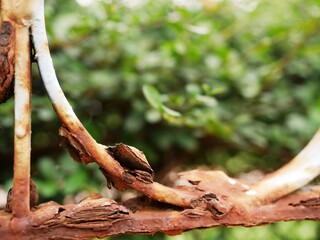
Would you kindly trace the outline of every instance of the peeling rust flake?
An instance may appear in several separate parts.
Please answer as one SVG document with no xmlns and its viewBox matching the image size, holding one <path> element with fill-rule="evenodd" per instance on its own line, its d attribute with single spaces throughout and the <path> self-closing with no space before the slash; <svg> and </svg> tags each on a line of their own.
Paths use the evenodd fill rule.
<svg viewBox="0 0 320 240">
<path fill-rule="evenodd" d="M 129 169 L 134 170 L 136 169 L 145 171 L 150 173 L 153 174 L 153 171 L 148 162 L 143 152 L 133 147 L 126 145 L 122 143 L 120 143 L 113 147 L 109 147 L 108 149 L 116 159 L 121 165 L 128 168 Z"/>
<path fill-rule="evenodd" d="M 198 218 L 202 218 L 205 214 L 205 212 L 201 210 L 195 209 L 187 209 L 183 211 L 182 214 L 183 215 L 188 217 L 189 218 L 197 219 Z"/>
<path fill-rule="evenodd" d="M 13 85 L 14 73 L 14 43 L 15 39 L 14 35 L 14 27 L 11 22 L 7 21 L 0 22 L 0 103 L 6 102 L 13 94 L 13 90 L 14 84 Z"/>
<path fill-rule="evenodd" d="M 206 203 L 206 208 L 212 213 L 212 217 L 216 219 L 220 219 L 226 215 L 229 211 L 229 207 L 223 202 L 214 194 L 213 193 L 210 193 L 206 194 L 202 197 L 204 202 Z"/>
<path fill-rule="evenodd" d="M 115 202 L 113 200 L 100 198 L 102 199 L 97 199 L 86 201 L 82 204 L 77 205 L 73 208 L 68 209 L 64 214 L 65 218 L 64 221 L 64 225 L 71 227 L 82 228 L 86 229 L 91 228 L 99 229 L 100 228 L 107 228 L 111 226 L 114 222 L 121 221 L 129 215 L 129 211 L 125 206 L 119 205 Z"/>
<path fill-rule="evenodd" d="M 60 129 L 59 133 L 64 139 L 63 144 L 67 149 L 73 159 L 77 162 L 82 162 L 86 164 L 93 162 L 92 156 L 86 151 L 85 144 L 82 143 L 80 139 L 69 131 L 66 127 L 62 126 Z"/>
<path fill-rule="evenodd" d="M 120 143 L 113 147 L 110 147 L 106 150 L 114 157 L 114 159 L 120 163 L 120 165 L 126 169 L 126 177 L 128 177 L 128 174 L 141 181 L 147 183 L 152 183 L 153 181 L 153 171 L 146 158 L 142 151 L 139 150 L 133 147 Z"/>
<path fill-rule="evenodd" d="M 320 198 L 310 198 L 312 199 L 302 200 L 301 201 L 297 203 L 292 203 L 288 205 L 295 207 L 297 206 L 312 207 L 320 207 Z"/>
</svg>

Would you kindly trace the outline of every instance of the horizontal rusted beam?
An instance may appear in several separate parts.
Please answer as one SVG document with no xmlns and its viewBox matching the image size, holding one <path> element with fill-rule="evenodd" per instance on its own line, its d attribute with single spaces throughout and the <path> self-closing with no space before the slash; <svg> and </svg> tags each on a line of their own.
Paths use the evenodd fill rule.
<svg viewBox="0 0 320 240">
<path fill-rule="evenodd" d="M 0 210 L 0 235 L 5 239 L 19 239 L 23 240 L 34 239 L 90 239 L 94 237 L 99 237 L 112 236 L 125 233 L 148 234 L 153 234 L 157 232 L 163 232 L 171 235 L 175 235 L 188 230 L 200 228 L 210 228 L 220 226 L 256 226 L 272 222 L 295 220 L 320 220 L 320 188 L 312 188 L 305 191 L 301 191 L 281 199 L 274 203 L 260 206 L 245 206 L 240 203 L 235 204 L 229 213 L 220 219 L 213 218 L 211 212 L 200 207 L 192 209 L 179 209 L 142 199 L 131 199 L 122 205 L 110 199 L 101 198 L 97 195 L 88 198 L 77 204 L 61 205 L 54 203 L 48 203 L 41 205 L 33 211 L 27 222 L 22 222 L 17 219 L 13 222 L 10 215 Z"/>
</svg>

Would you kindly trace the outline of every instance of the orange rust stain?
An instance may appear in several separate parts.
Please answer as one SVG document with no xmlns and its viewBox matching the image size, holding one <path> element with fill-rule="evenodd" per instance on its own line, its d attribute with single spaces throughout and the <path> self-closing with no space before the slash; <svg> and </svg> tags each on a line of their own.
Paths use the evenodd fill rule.
<svg viewBox="0 0 320 240">
<path fill-rule="evenodd" d="M 19 217 L 28 215 L 30 208 L 30 198 L 29 200 L 30 194 L 29 175 L 25 176 L 15 176 L 14 179 L 14 183 L 12 193 L 12 208 L 13 216 L 15 216 Z M 17 167 L 16 164 L 14 166 L 15 174 L 21 173 L 16 171 Z"/>
<path fill-rule="evenodd" d="M 31 25 L 32 14 L 32 10 L 33 4 L 30 4 L 30 1 L 17 0 L 13 1 L 11 0 L 7 0 L 2 4 L 2 8 L 6 15 L 6 17 L 18 24 L 22 26 Z"/>
</svg>

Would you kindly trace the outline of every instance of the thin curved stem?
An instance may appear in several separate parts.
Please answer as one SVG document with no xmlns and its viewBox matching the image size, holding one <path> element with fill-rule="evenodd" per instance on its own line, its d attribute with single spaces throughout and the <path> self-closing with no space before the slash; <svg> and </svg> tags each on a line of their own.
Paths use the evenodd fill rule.
<svg viewBox="0 0 320 240">
<path fill-rule="evenodd" d="M 60 118 L 64 120 L 68 126 L 81 124 L 73 110 L 71 106 L 65 96 L 59 84 L 54 68 L 50 54 L 46 33 L 44 15 L 44 0 L 35 0 L 36 6 L 34 8 L 32 29 L 34 45 L 36 50 L 35 58 L 38 60 L 38 64 L 42 78 L 50 99 L 56 111 Z"/>
<path fill-rule="evenodd" d="M 86 130 L 74 112 L 63 92 L 58 81 L 55 71 L 50 53 L 46 32 L 44 16 L 44 0 L 34 0 L 37 6 L 34 8 L 32 29 L 33 39 L 36 52 L 35 58 L 37 59 L 39 69 L 43 81 L 51 102 L 57 114 L 65 127 L 81 141 L 85 151 L 93 152 L 92 154 L 94 159 L 98 161 L 99 156 L 104 156 L 101 149 L 96 142 Z M 111 157 L 110 156 L 100 161 L 108 164 L 110 169 L 118 169 Z M 114 170 L 113 175 L 120 175 L 119 171 Z"/>
</svg>

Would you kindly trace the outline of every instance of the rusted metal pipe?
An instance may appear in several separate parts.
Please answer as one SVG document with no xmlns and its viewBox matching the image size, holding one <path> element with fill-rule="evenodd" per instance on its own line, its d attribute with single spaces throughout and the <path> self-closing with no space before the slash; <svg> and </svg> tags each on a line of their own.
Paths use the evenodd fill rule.
<svg viewBox="0 0 320 240">
<path fill-rule="evenodd" d="M 28 215 L 30 211 L 29 203 L 30 195 L 30 162 L 31 140 L 31 95 L 30 56 L 29 33 L 29 28 L 24 26 L 18 25 L 16 31 L 16 54 L 15 77 L 15 114 L 14 137 L 14 180 L 12 194 L 13 200 L 12 211 L 14 217 L 22 217 Z"/>
<path fill-rule="evenodd" d="M 2 18 L 11 22 L 15 28 L 15 43 L 14 47 L 15 55 L 15 65 L 14 69 L 15 75 L 15 81 L 14 85 L 15 91 L 15 108 L 14 113 L 15 117 L 14 130 L 14 174 L 12 194 L 12 206 L 13 218 L 21 218 L 30 215 L 30 208 L 29 204 L 30 200 L 30 162 L 31 140 L 31 116 L 30 112 L 31 104 L 31 93 L 30 48 L 29 31 L 31 24 L 32 8 L 34 0 L 2 0 L 1 2 Z"/>
</svg>

